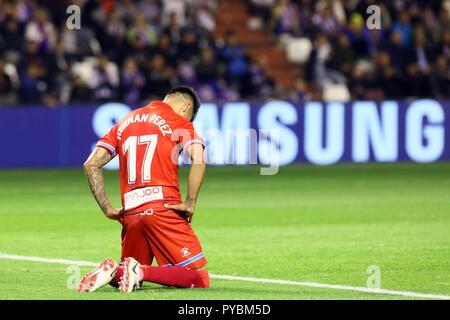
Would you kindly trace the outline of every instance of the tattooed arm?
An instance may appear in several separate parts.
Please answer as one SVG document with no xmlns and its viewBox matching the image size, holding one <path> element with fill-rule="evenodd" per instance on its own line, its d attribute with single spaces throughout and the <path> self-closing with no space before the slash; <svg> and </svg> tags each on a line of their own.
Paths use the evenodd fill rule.
<svg viewBox="0 0 450 320">
<path fill-rule="evenodd" d="M 105 149 L 96 147 L 84 164 L 84 170 L 92 193 L 99 206 L 107 218 L 114 220 L 119 220 L 121 217 L 121 210 L 113 208 L 105 192 L 103 175 L 102 171 L 102 167 L 108 163 L 113 157 Z"/>
</svg>

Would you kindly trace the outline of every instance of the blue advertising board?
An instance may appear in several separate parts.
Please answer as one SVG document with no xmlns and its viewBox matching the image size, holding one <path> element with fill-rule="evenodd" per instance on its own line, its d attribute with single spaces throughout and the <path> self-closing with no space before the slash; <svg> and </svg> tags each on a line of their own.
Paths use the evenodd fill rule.
<svg viewBox="0 0 450 320">
<path fill-rule="evenodd" d="M 403 101 L 356 101 L 349 103 L 332 103 L 310 102 L 298 106 L 286 101 L 271 101 L 259 104 L 236 102 L 219 105 L 212 103 L 203 103 L 194 126 L 205 141 L 207 162 L 212 165 L 269 163 L 275 153 L 280 165 L 295 163 L 307 163 L 326 165 L 342 162 L 386 162 L 409 161 L 426 163 L 441 160 L 450 160 L 450 101 L 423 100 Z M 126 116 L 131 108 L 123 103 L 107 103 L 99 106 L 76 106 L 48 109 L 39 106 L 29 107 L 0 108 L 0 151 L 0 168 L 41 167 L 74 167 L 81 166 L 97 141 L 102 136 L 117 122 Z M 112 162 L 108 168 L 117 168 L 117 162 Z"/>
</svg>

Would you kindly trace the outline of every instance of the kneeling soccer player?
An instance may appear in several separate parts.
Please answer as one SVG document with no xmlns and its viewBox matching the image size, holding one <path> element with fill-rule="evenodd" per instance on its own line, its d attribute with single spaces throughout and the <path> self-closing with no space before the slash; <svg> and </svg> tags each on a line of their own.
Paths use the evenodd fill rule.
<svg viewBox="0 0 450 320">
<path fill-rule="evenodd" d="M 86 161 L 84 167 L 92 193 L 99 206 L 107 218 L 119 221 L 122 225 L 122 246 L 121 261 L 118 265 L 113 259 L 107 259 L 96 268 L 83 277 L 76 289 L 80 292 L 92 292 L 109 283 L 123 292 L 130 292 L 144 281 L 184 288 L 209 288 L 209 274 L 204 268 L 207 262 L 197 237 L 191 227 L 192 217 L 205 170 L 203 140 L 196 134 L 192 122 L 201 104 L 195 92 L 189 87 L 181 86 L 170 90 L 163 101 L 154 101 L 144 107 L 133 111 L 111 129 L 97 144 L 94 150 Z M 123 209 L 119 210 L 112 207 L 104 189 L 102 168 L 117 155 L 119 155 L 121 196 Z M 189 174 L 186 200 L 182 203 L 178 180 L 178 156 L 181 151 L 188 155 L 192 161 Z M 150 266 L 155 257 L 159 266 Z"/>
</svg>

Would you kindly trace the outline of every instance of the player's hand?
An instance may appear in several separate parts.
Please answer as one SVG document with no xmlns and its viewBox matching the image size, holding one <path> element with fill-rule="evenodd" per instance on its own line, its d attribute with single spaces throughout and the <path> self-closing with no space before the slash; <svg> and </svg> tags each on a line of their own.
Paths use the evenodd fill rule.
<svg viewBox="0 0 450 320">
<path fill-rule="evenodd" d="M 181 203 L 177 204 L 165 204 L 164 206 L 169 209 L 175 210 L 176 211 L 180 214 L 184 216 L 185 216 L 186 220 L 190 223 L 192 222 L 192 218 L 194 213 L 194 206 L 184 203 Z"/>
<path fill-rule="evenodd" d="M 120 218 L 121 220 L 123 214 L 123 210 L 121 210 L 114 208 L 110 208 L 104 213 L 106 217 L 112 220 L 115 220 L 120 221 Z"/>
</svg>

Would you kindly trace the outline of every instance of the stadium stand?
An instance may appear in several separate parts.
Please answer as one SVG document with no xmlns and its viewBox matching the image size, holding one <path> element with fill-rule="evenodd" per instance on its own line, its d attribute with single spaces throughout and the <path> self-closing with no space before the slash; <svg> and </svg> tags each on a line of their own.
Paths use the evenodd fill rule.
<svg viewBox="0 0 450 320">
<path fill-rule="evenodd" d="M 126 0 L 122 1 L 106 0 L 65 1 L 49 0 L 0 0 L 0 106 L 22 104 L 42 104 L 52 107 L 96 101 L 101 102 L 119 100 L 131 105 L 160 96 L 175 84 L 183 83 L 197 88 L 203 101 L 230 101 L 277 98 L 290 99 L 298 103 L 308 99 L 321 100 L 375 99 L 418 97 L 448 98 L 450 94 L 450 0 L 407 0 L 385 1 L 363 0 L 187 0 Z M 66 7 L 72 3 L 81 7 L 81 28 L 76 30 L 66 28 Z M 367 6 L 378 5 L 381 12 L 381 29 L 367 29 Z"/>
</svg>

